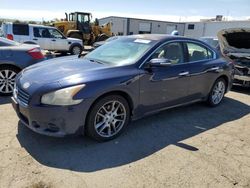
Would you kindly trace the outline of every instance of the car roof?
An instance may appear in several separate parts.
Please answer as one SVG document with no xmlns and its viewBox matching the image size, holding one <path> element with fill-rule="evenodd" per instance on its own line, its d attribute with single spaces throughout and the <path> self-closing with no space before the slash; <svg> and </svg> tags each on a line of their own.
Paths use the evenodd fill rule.
<svg viewBox="0 0 250 188">
<path fill-rule="evenodd" d="M 197 42 L 200 42 L 205 43 L 197 39 L 181 36 L 172 35 L 164 34 L 140 34 L 138 35 L 130 35 L 126 37 L 132 38 L 136 38 L 148 40 L 162 41 L 163 42 L 169 40 L 185 40 Z"/>
<path fill-rule="evenodd" d="M 28 25 L 32 27 L 36 27 L 49 28 L 56 28 L 52 26 L 48 26 L 37 24 L 33 24 L 23 23 L 19 23 L 7 22 L 3 22 L 3 25 L 11 25 L 15 24 L 19 25 L 17 24 L 24 25 Z"/>
</svg>

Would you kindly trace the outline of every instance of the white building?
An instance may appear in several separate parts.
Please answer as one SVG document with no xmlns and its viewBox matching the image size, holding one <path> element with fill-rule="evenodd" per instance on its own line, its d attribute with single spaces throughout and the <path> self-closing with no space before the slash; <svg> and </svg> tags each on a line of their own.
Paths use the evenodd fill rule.
<svg viewBox="0 0 250 188">
<path fill-rule="evenodd" d="M 112 23 L 112 32 L 116 35 L 124 35 L 141 34 L 145 33 L 160 34 L 171 34 L 172 31 L 176 29 L 178 30 L 180 35 L 184 35 L 185 36 L 194 38 L 198 38 L 206 36 L 215 37 L 217 36 L 217 32 L 223 29 L 232 28 L 250 28 L 250 20 L 242 21 L 218 21 L 217 16 L 216 19 L 207 20 L 199 22 L 188 22 L 184 23 L 176 22 L 172 22 L 152 20 L 141 19 L 110 16 L 105 18 L 100 19 L 99 21 L 101 25 L 110 22 Z M 220 16 L 218 20 L 222 20 L 222 16 Z"/>
<path fill-rule="evenodd" d="M 185 23 L 185 26 L 184 35 L 188 37 L 199 38 L 205 36 L 207 36 L 216 37 L 218 32 L 223 29 L 234 28 L 250 28 L 250 20 L 248 21 L 216 21 L 198 22 L 191 22 Z"/>
<path fill-rule="evenodd" d="M 183 23 L 170 22 L 151 20 L 140 19 L 134 18 L 130 18 L 120 17 L 110 16 L 112 17 L 108 17 L 100 19 L 99 20 L 100 25 L 110 22 L 112 23 L 112 32 L 116 35 L 122 35 L 143 34 L 149 33 L 160 34 L 171 34 L 172 31 L 176 29 L 180 32 L 180 35 L 184 35 L 184 30 L 185 24 Z"/>
</svg>

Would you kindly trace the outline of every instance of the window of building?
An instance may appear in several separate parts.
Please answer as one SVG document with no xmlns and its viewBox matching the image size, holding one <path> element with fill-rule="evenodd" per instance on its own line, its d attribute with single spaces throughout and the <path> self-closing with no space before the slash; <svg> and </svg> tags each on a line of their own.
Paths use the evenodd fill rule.
<svg viewBox="0 0 250 188">
<path fill-rule="evenodd" d="M 188 30 L 194 30 L 195 26 L 194 24 L 188 24 Z"/>
</svg>

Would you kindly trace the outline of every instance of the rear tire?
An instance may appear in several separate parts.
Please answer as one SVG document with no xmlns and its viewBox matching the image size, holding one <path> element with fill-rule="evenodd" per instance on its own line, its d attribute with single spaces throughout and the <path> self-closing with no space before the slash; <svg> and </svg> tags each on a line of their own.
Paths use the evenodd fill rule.
<svg viewBox="0 0 250 188">
<path fill-rule="evenodd" d="M 213 107 L 218 106 L 221 102 L 223 99 L 226 92 L 226 87 L 227 87 L 225 79 L 221 78 L 220 78 L 216 80 L 211 90 L 207 101 L 208 105 L 212 106 Z"/>
<path fill-rule="evenodd" d="M 12 66 L 6 65 L 2 65 L 4 66 L 0 66 L 0 95 L 3 96 L 8 96 L 12 95 L 14 87 L 15 81 L 15 79 L 17 75 L 20 71 L 21 70 L 17 68 Z"/>
<path fill-rule="evenodd" d="M 127 126 L 129 122 L 130 118 L 130 109 L 127 100 L 121 96 L 117 95 L 109 95 L 97 101 L 91 109 L 87 118 L 86 128 L 87 134 L 90 137 L 98 141 L 106 141 L 111 140 L 115 138 L 121 134 Z"/>
</svg>

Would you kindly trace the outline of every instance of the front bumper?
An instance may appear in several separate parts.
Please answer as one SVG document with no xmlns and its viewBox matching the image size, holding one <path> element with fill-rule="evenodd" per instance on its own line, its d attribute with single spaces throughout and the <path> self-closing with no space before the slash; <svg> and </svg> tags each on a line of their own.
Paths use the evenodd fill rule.
<svg viewBox="0 0 250 188">
<path fill-rule="evenodd" d="M 71 135 L 82 134 L 84 133 L 84 125 L 88 110 L 91 104 L 91 100 L 85 100 L 81 104 L 73 106 L 66 106 L 68 107 L 62 106 L 38 106 L 34 105 L 34 106 L 28 105 L 30 106 L 24 106 L 20 103 L 17 102 L 19 101 L 12 96 L 12 105 L 22 123 L 29 128 L 35 132 L 41 134 L 49 136 L 59 137 L 63 137 L 67 135 Z"/>
</svg>

